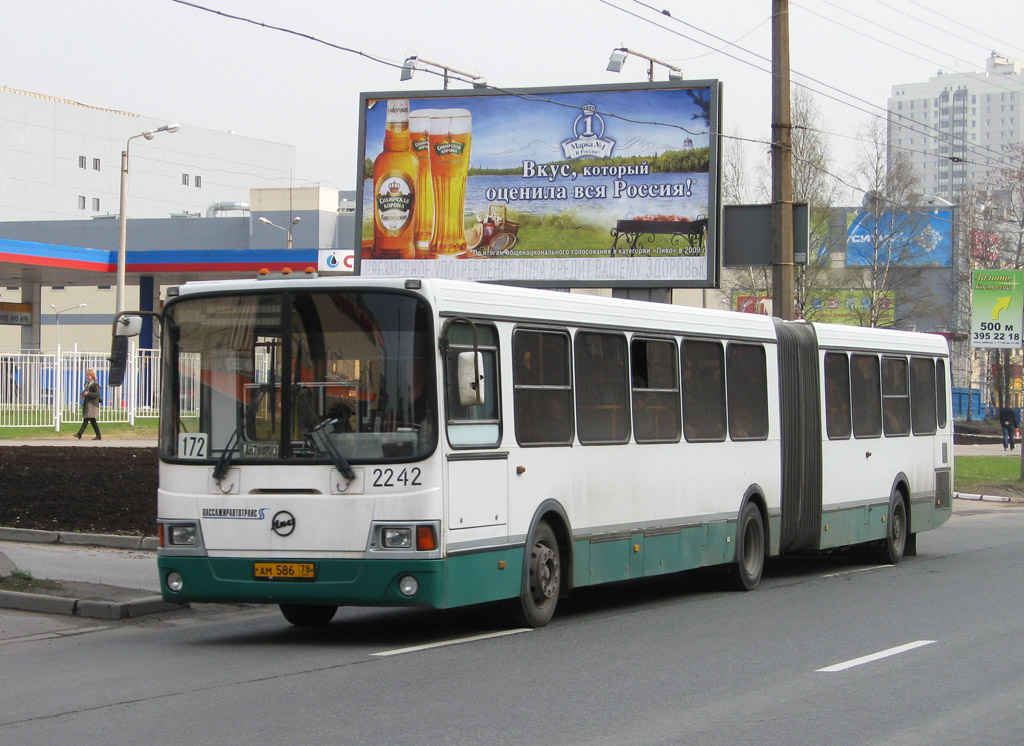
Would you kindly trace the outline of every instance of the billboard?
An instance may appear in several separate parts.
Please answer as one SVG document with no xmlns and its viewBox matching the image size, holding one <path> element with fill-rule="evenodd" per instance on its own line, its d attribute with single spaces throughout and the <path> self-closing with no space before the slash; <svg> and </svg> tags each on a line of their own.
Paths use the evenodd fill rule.
<svg viewBox="0 0 1024 746">
<path fill-rule="evenodd" d="M 1024 270 L 977 269 L 972 271 L 971 341 L 974 348 L 1021 348 L 1021 328 L 1024 315 Z"/>
<path fill-rule="evenodd" d="M 952 211 L 948 209 L 931 209 L 909 212 L 847 212 L 846 260 L 847 266 L 872 266 L 876 261 L 876 246 L 878 263 L 908 266 L 950 267 L 952 259 Z"/>
<path fill-rule="evenodd" d="M 357 208 L 358 273 L 364 276 L 418 276 L 493 281 L 542 286 L 646 286 L 709 287 L 717 284 L 719 188 L 718 183 L 720 87 L 717 81 L 671 82 L 662 83 L 544 89 L 365 93 L 360 98 L 360 149 Z"/>
</svg>

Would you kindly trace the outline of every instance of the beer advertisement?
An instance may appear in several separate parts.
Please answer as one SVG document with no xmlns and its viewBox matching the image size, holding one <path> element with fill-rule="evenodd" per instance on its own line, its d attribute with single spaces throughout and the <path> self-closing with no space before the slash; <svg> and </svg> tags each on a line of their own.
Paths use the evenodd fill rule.
<svg viewBox="0 0 1024 746">
<path fill-rule="evenodd" d="M 356 245 L 360 275 L 435 277 L 552 286 L 644 286 L 711 287 L 717 282 L 718 232 L 719 84 L 714 81 L 602 86 L 577 89 L 484 90 L 365 94 L 361 98 L 361 154 Z"/>
</svg>

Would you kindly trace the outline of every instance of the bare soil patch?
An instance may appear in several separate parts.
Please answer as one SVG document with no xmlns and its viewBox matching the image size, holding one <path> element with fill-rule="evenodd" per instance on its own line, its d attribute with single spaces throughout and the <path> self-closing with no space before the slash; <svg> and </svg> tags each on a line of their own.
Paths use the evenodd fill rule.
<svg viewBox="0 0 1024 746">
<path fill-rule="evenodd" d="M 109 534 L 154 535 L 156 514 L 158 461 L 156 449 L 124 447 L 101 448 L 48 446 L 0 446 L 0 526 L 18 528 Z"/>
</svg>

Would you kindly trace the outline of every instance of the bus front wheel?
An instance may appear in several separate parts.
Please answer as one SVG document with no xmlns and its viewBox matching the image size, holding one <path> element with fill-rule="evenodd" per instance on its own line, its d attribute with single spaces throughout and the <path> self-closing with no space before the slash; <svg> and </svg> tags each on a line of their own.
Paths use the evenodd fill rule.
<svg viewBox="0 0 1024 746">
<path fill-rule="evenodd" d="M 554 614 L 561 588 L 561 561 L 558 543 L 554 531 L 546 521 L 541 521 L 537 525 L 527 549 L 528 554 L 524 569 L 527 574 L 525 585 L 520 597 L 511 601 L 514 618 L 520 625 L 533 628 L 541 627 L 547 624 Z"/>
<path fill-rule="evenodd" d="M 333 618 L 337 610 L 337 606 L 280 604 L 280 610 L 287 621 L 296 626 L 305 627 L 317 627 L 327 625 Z"/>
<path fill-rule="evenodd" d="M 908 524 L 905 504 L 899 490 L 894 490 L 890 500 L 886 537 L 876 548 L 874 558 L 877 563 L 897 565 L 904 556 L 907 543 L 907 534 Z"/>
<path fill-rule="evenodd" d="M 737 590 L 753 590 L 759 584 L 765 563 L 766 547 L 764 525 L 760 510 L 753 502 L 747 502 L 741 511 L 736 530 L 735 562 L 732 568 L 733 584 Z"/>
</svg>

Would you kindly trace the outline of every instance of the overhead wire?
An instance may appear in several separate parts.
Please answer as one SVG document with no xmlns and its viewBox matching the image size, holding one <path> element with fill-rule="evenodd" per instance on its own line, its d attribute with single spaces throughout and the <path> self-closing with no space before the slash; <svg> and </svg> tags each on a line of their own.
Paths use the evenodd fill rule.
<svg viewBox="0 0 1024 746">
<path fill-rule="evenodd" d="M 617 5 L 607 0 L 597 0 L 605 5 L 709 49 L 709 53 L 718 53 L 766 73 L 773 74 L 772 70 L 723 50 L 732 47 L 771 65 L 770 59 L 741 46 L 735 41 L 730 41 L 675 17 L 668 10 L 659 10 L 641 0 L 633 0 L 634 3 L 708 36 L 725 45 L 722 49 L 718 48 Z M 357 55 L 377 63 L 399 69 L 403 68 L 404 63 L 324 40 L 310 34 L 285 27 L 210 8 L 188 0 L 171 0 L 176 3 L 232 20 L 239 21 L 263 28 L 288 34 L 341 51 Z M 794 79 L 793 84 L 884 121 L 888 119 L 872 111 L 843 100 L 836 96 Z M 575 108 L 569 104 L 540 96 L 507 89 L 487 83 L 485 88 L 526 99 Z M 600 112 L 605 115 L 634 123 L 651 124 L 674 127 L 690 134 L 701 134 L 680 125 L 636 119 L 614 112 Z M 801 73 L 800 77 L 874 108 L 882 109 L 866 100 L 850 94 L 834 86 Z M 731 135 L 724 132 L 712 133 L 728 139 L 770 146 L 776 145 L 768 140 Z M 423 71 L 440 77 L 445 76 L 469 84 L 480 85 L 479 81 L 463 77 L 451 71 L 443 73 L 427 69 Z M 918 133 L 926 137 L 935 137 L 924 130 L 933 130 L 940 134 L 946 134 L 937 128 L 912 120 L 915 126 L 924 126 Z M 972 151 L 988 152 L 1001 160 L 1006 159 L 1005 155 L 976 144 L 971 144 Z M 988 165 L 957 157 L 935 156 L 955 163 L 968 162 L 979 166 Z M 806 129 L 857 140 L 862 138 L 806 127 Z M 932 155 L 936 154 L 894 145 L 895 149 Z M 861 191 L 845 182 L 836 175 L 832 174 L 841 183 Z M 755 29 L 764 24 L 763 20 Z"/>
</svg>

